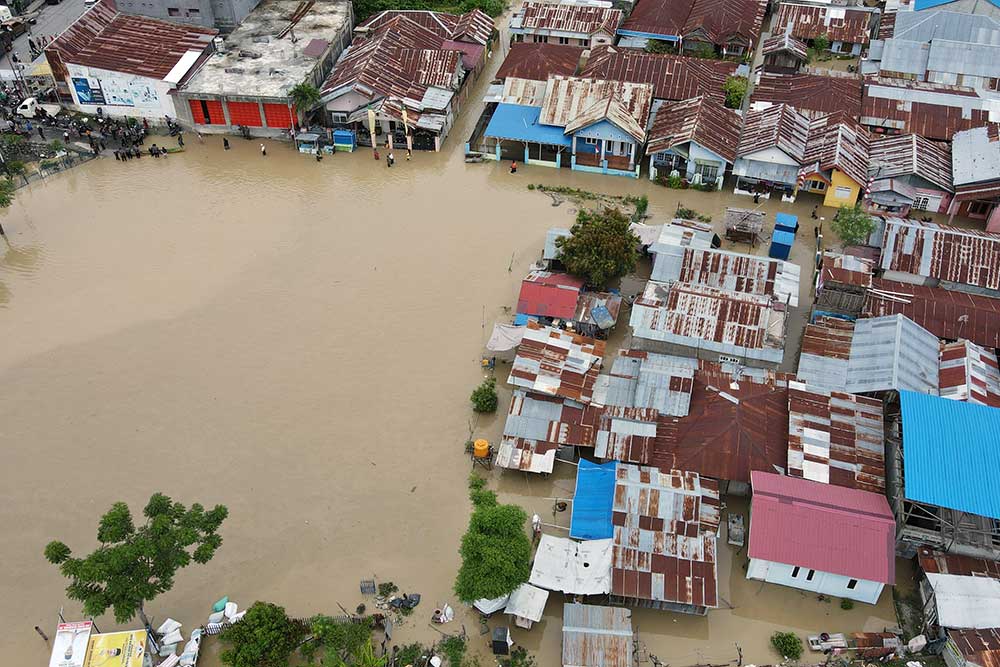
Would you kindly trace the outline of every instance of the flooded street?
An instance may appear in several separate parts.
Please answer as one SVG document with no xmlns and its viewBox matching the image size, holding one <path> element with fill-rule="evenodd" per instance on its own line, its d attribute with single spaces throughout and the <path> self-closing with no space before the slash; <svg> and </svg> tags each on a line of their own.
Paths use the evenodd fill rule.
<svg viewBox="0 0 1000 667">
<path fill-rule="evenodd" d="M 455 601 L 451 589 L 469 511 L 465 488 L 470 462 L 461 452 L 471 430 L 496 442 L 503 414 L 475 422 L 467 397 L 482 375 L 479 360 L 492 323 L 515 303 L 520 280 L 539 255 L 547 227 L 572 224 L 574 206 L 526 189 L 530 182 L 649 197 L 652 223 L 664 222 L 681 202 L 718 219 L 726 205 L 753 206 L 724 192 L 673 191 L 642 181 L 528 167 L 511 176 L 505 164 L 465 165 L 461 146 L 473 119 L 466 115 L 440 154 L 419 153 L 389 170 L 365 151 L 316 161 L 272 142 L 264 159 L 253 142 L 234 140 L 228 153 L 214 137 L 166 159 L 121 163 L 106 158 L 22 190 L 2 219 L 10 243 L 0 258 L 0 316 L 4 333 L 0 369 L 5 395 L 0 407 L 5 463 L 0 474 L 0 526 L 7 537 L 0 546 L 1 650 L 11 665 L 44 664 L 49 651 L 31 627 L 53 628 L 60 604 L 73 619 L 80 609 L 64 600 L 64 579 L 41 556 L 46 542 L 60 538 L 81 554 L 95 547 L 97 519 L 114 501 L 126 500 L 137 514 L 152 492 L 162 490 L 181 502 L 228 505 L 223 546 L 210 564 L 180 571 L 173 590 L 146 606 L 157 619 L 170 615 L 191 627 L 205 622 L 211 603 L 225 594 L 243 607 L 258 599 L 282 603 L 294 617 L 352 609 L 361 601 L 358 582 L 373 575 L 425 600 L 396 633 L 395 644 L 439 637 L 427 623 L 436 604 Z M 633 615 L 640 639 L 662 660 L 676 666 L 735 661 L 739 642 L 745 663 L 774 662 L 766 640 L 776 627 L 800 632 L 878 630 L 894 623 L 889 591 L 875 608 L 860 604 L 849 612 L 804 593 L 743 579 L 744 556 L 724 547 L 720 537 L 720 594 L 734 607 L 700 618 L 643 610 Z M 506 499 L 551 518 L 551 496 L 572 493 L 574 468 L 565 466 L 549 479 L 493 471 L 491 483 Z M 539 666 L 558 664 L 562 596 L 553 594 L 543 624 L 514 638 L 539 654 Z M 794 205 L 766 202 L 765 210 L 797 212 L 804 227 L 792 258 L 807 266 L 812 256 L 811 198 Z M 477 649 L 484 645 L 475 616 L 462 608 L 450 631 L 464 623 Z M 789 339 L 786 367 L 794 368 L 799 333 Z M 115 627 L 111 619 L 98 619 L 102 632 Z M 215 665 L 212 644 L 202 665 Z M 803 322 L 809 300 L 792 317 Z M 811 272 L 803 270 L 803 296 Z M 501 410 L 510 393 L 502 387 Z"/>
</svg>

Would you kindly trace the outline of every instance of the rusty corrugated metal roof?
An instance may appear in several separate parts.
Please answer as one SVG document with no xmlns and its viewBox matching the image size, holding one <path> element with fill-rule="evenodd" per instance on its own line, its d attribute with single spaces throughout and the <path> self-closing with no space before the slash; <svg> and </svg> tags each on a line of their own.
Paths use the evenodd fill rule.
<svg viewBox="0 0 1000 667">
<path fill-rule="evenodd" d="M 736 155 L 741 157 L 772 148 L 777 148 L 796 161 L 801 162 L 804 154 L 809 133 L 809 119 L 790 105 L 782 104 L 775 104 L 763 109 L 750 111 L 746 114 Z"/>
<path fill-rule="evenodd" d="M 735 161 L 742 123 L 740 114 L 718 102 L 703 96 L 662 105 L 657 111 L 650 134 L 646 152 L 650 154 L 666 150 L 692 141 L 718 155 L 731 164 Z"/>
<path fill-rule="evenodd" d="M 626 608 L 566 603 L 563 607 L 562 634 L 562 664 L 577 667 L 634 667 L 631 611 Z"/>
<path fill-rule="evenodd" d="M 716 542 L 720 514 L 719 483 L 695 473 L 622 464 L 617 466 L 612 518 L 613 528 L 612 594 L 629 598 L 705 607 L 718 607 Z"/>
<path fill-rule="evenodd" d="M 954 643 L 959 652 L 968 664 L 983 667 L 1000 667 L 1000 628 L 973 630 L 948 630 L 948 636 Z"/>
<path fill-rule="evenodd" d="M 894 271 L 1000 291 L 1000 234 L 948 226 L 911 219 L 886 218 L 882 246 L 881 270 Z"/>
<path fill-rule="evenodd" d="M 983 576 L 995 579 L 1000 579 L 1000 562 L 996 561 L 954 554 L 946 554 L 934 551 L 926 547 L 919 547 L 918 552 L 918 561 L 922 570 L 926 573 L 949 574 L 963 576 Z"/>
<path fill-rule="evenodd" d="M 866 287 L 870 285 L 874 266 L 873 261 L 845 254 L 824 251 L 821 266 L 819 285 L 820 290 L 827 283 L 838 283 L 855 287 Z"/>
<path fill-rule="evenodd" d="M 829 113 L 843 112 L 856 119 L 860 116 L 862 109 L 862 81 L 860 77 L 840 75 L 834 76 L 820 75 L 806 72 L 784 73 L 764 71 L 752 90 L 751 99 L 753 105 L 764 103 L 789 105 L 811 118 L 819 117 Z"/>
<path fill-rule="evenodd" d="M 485 46 L 492 35 L 495 26 L 492 17 L 477 8 L 466 13 L 458 15 L 426 10 L 386 10 L 376 13 L 357 27 L 373 32 L 396 18 L 402 16 L 439 36 L 442 40 L 466 41 Z"/>
<path fill-rule="evenodd" d="M 653 98 L 653 87 L 649 84 L 573 77 L 551 76 L 547 82 L 539 122 L 546 125 L 569 128 L 583 127 L 587 124 L 607 118 L 641 142 L 644 138 Z"/>
<path fill-rule="evenodd" d="M 792 36 L 802 40 L 812 40 L 825 34 L 831 43 L 837 41 L 853 44 L 867 45 L 870 40 L 871 20 L 875 13 L 856 9 L 851 9 L 840 6 L 823 6 L 781 3 L 772 24 L 777 28 L 791 26 Z"/>
<path fill-rule="evenodd" d="M 939 386 L 941 396 L 950 399 L 977 403 L 994 407 L 1000 407 L 1000 365 L 994 352 L 966 340 L 951 343 L 942 343 L 940 355 Z"/>
<path fill-rule="evenodd" d="M 850 354 L 854 330 L 854 322 L 832 317 L 819 316 L 814 323 L 807 324 L 803 334 L 797 374 L 798 379 L 811 385 L 841 391 L 846 388 Z"/>
<path fill-rule="evenodd" d="M 868 131 L 853 118 L 843 112 L 837 112 L 812 121 L 800 172 L 800 177 L 810 178 L 820 172 L 829 172 L 834 169 L 840 171 L 860 186 L 868 184 L 869 144 Z"/>
<path fill-rule="evenodd" d="M 723 86 L 727 77 L 735 75 L 737 64 L 732 62 L 686 57 L 669 54 L 650 54 L 642 50 L 607 46 L 599 46 L 591 49 L 591 55 L 581 71 L 581 76 L 599 79 L 637 83 L 648 83 L 652 85 L 654 98 L 660 100 L 682 100 L 704 95 L 720 103 L 724 101 Z"/>
<path fill-rule="evenodd" d="M 624 17 L 622 10 L 591 5 L 562 3 L 553 3 L 534 0 L 525 0 L 512 16 L 511 26 L 522 29 L 529 34 L 551 31 L 565 33 L 572 33 L 589 36 L 601 31 L 612 37 Z"/>
<path fill-rule="evenodd" d="M 548 327 L 529 321 L 513 362 L 508 382 L 512 385 L 545 395 L 567 398 L 586 404 L 590 404 L 605 352 L 605 342 Z"/>
<path fill-rule="evenodd" d="M 576 74 L 584 48 L 575 46 L 544 43 L 517 42 L 513 44 L 495 76 L 498 81 L 513 77 L 538 81 L 546 81 L 552 75 L 572 76 Z"/>
<path fill-rule="evenodd" d="M 741 47 L 748 50 L 753 48 L 759 40 L 764 17 L 768 4 L 766 0 L 694 0 L 682 28 L 681 36 L 687 41 L 704 41 L 722 48 Z"/>
<path fill-rule="evenodd" d="M 808 61 L 808 49 L 805 43 L 793 37 L 789 31 L 788 31 L 769 37 L 762 42 L 761 49 L 762 55 L 766 55 L 778 53 L 788 53 L 803 61 Z"/>
<path fill-rule="evenodd" d="M 885 493 L 885 473 L 883 419 L 883 408 L 881 400 L 839 392 L 835 392 L 793 381 L 789 386 L 789 418 L 788 475 L 829 484 L 879 493 Z"/>
<path fill-rule="evenodd" d="M 861 113 L 861 122 L 879 131 L 916 134 L 934 140 L 951 141 L 956 132 L 989 125 L 991 101 L 972 89 L 925 82 L 879 78 L 864 83 Z"/>
<path fill-rule="evenodd" d="M 869 176 L 873 178 L 889 178 L 914 174 L 945 191 L 953 191 L 951 148 L 947 143 L 932 141 L 916 134 L 907 134 L 894 137 L 873 138 L 870 145 Z"/>
<path fill-rule="evenodd" d="M 202 52 L 210 47 L 218 30 L 163 21 L 142 16 L 121 14 L 116 10 L 113 0 L 101 0 L 82 15 L 45 48 L 47 52 L 55 52 L 62 62 L 157 79 L 166 77 L 184 54 L 191 50 Z"/>
</svg>

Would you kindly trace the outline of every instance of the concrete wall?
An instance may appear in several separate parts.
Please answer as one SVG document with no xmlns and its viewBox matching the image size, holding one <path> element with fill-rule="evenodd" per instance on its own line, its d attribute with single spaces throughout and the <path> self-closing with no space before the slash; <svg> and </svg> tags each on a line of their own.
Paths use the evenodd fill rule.
<svg viewBox="0 0 1000 667">
<path fill-rule="evenodd" d="M 168 94 L 175 86 L 160 80 L 66 63 L 70 76 L 69 85 L 74 105 L 84 113 L 95 114 L 99 106 L 107 116 L 121 116 L 144 117 L 161 122 L 166 114 L 177 118 L 173 95 Z"/>
<path fill-rule="evenodd" d="M 876 604 L 884 587 L 883 583 L 859 579 L 853 579 L 841 575 L 800 567 L 797 572 L 794 566 L 786 564 L 751 558 L 747 571 L 747 578 L 759 580 L 822 594 L 850 599 L 871 604 Z M 854 589 L 848 588 L 849 581 L 856 581 Z M 809 577 L 810 571 L 812 575 L 811 581 Z"/>
<path fill-rule="evenodd" d="M 210 28 L 214 27 L 224 32 L 232 31 L 256 6 L 260 0 L 116 0 L 118 9 L 123 13 L 141 15 L 173 22 L 201 26 Z"/>
<path fill-rule="evenodd" d="M 836 208 L 842 205 L 852 206 L 856 203 L 861 192 L 861 186 L 855 182 L 838 170 L 832 170 L 831 184 L 827 189 L 824 201 L 824 206 L 832 207 Z M 838 188 L 847 188 L 847 197 L 842 197 L 838 196 Z"/>
</svg>

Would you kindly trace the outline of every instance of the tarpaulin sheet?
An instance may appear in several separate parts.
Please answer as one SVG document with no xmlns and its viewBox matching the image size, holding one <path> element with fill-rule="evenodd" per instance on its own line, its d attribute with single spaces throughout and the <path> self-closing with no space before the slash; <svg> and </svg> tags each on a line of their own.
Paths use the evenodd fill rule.
<svg viewBox="0 0 1000 667">
<path fill-rule="evenodd" d="M 590 540 L 605 539 L 613 537 L 612 516 L 617 462 L 597 464 L 581 458 L 579 463 L 571 517 L 570 538 Z"/>
</svg>

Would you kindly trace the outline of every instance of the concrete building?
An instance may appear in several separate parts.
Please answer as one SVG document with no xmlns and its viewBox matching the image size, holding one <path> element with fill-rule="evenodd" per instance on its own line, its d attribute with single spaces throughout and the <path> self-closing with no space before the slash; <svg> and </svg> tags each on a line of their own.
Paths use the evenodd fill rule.
<svg viewBox="0 0 1000 667">
<path fill-rule="evenodd" d="M 100 109 L 109 116 L 145 117 L 154 122 L 162 121 L 165 116 L 177 117 L 179 113 L 175 106 L 175 91 L 211 53 L 213 37 L 218 33 L 213 29 L 180 25 L 139 16 L 128 16 L 117 11 L 112 0 L 100 0 L 46 47 L 45 52 L 61 100 L 85 113 L 94 114 Z"/>
<path fill-rule="evenodd" d="M 256 7 L 260 0 L 116 0 L 118 10 L 126 14 L 139 15 L 191 25 L 217 29 L 223 32 L 232 31 Z"/>
<path fill-rule="evenodd" d="M 885 585 L 893 585 L 895 578 L 895 557 L 893 545 L 895 522 L 885 497 L 881 494 L 754 470 L 751 474 L 753 494 L 750 517 L 747 578 L 872 604 L 877 603 Z"/>
<path fill-rule="evenodd" d="M 292 88 L 303 82 L 319 88 L 339 55 L 350 41 L 353 22 L 353 4 L 347 0 L 320 0 L 304 5 L 297 0 L 264 0 L 225 40 L 224 44 L 179 90 L 181 117 L 194 125 L 202 132 L 230 132 L 239 126 L 247 127 L 253 134 L 261 136 L 288 136 L 290 130 L 298 125 L 297 113 L 309 111 L 295 109 L 289 96 Z"/>
</svg>

